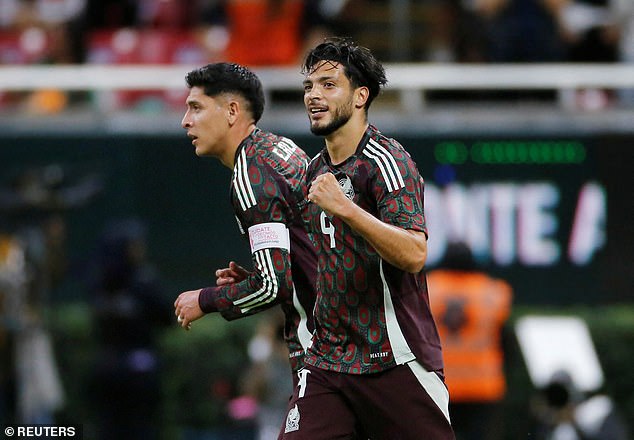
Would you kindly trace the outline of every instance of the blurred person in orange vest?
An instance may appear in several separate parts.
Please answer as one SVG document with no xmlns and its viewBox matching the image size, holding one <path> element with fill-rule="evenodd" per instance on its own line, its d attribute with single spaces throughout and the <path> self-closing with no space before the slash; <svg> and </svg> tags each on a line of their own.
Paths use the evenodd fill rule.
<svg viewBox="0 0 634 440">
<path fill-rule="evenodd" d="M 448 245 L 443 262 L 435 269 L 430 271 L 427 278 L 432 312 L 437 324 L 442 344 L 446 381 L 450 395 L 450 412 L 457 440 L 491 440 L 501 438 L 502 431 L 500 404 L 505 395 L 506 387 L 502 333 L 505 323 L 509 316 L 512 298 L 512 289 L 506 281 L 494 278 L 478 269 L 469 247 L 460 241 Z"/>
<path fill-rule="evenodd" d="M 298 64 L 307 49 L 331 34 L 330 23 L 333 13 L 337 15 L 338 11 L 325 10 L 319 0 L 221 0 L 203 9 L 203 21 L 210 25 L 205 38 L 205 47 L 221 59 L 249 66 L 292 66 Z"/>
</svg>

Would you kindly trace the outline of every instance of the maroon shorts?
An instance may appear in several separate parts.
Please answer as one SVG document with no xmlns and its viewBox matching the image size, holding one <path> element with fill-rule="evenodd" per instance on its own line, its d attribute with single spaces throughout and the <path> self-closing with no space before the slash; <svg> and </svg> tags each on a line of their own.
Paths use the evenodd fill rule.
<svg viewBox="0 0 634 440">
<path fill-rule="evenodd" d="M 344 438 L 352 440 L 367 440 L 369 437 L 361 432 L 363 432 L 361 428 L 357 422 L 350 428 L 351 432 L 347 436 L 343 437 L 331 437 L 334 438 Z M 293 373 L 293 377 L 292 381 L 293 385 L 293 389 L 296 391 L 298 387 L 300 380 L 300 375 L 304 375 L 308 373 L 297 373 Z M 286 428 L 286 420 L 283 420 L 281 428 L 277 440 L 283 440 Z M 289 404 L 287 409 L 287 413 L 290 412 L 295 405 L 295 391 L 292 397 L 291 395 L 289 399 Z M 336 416 L 338 412 L 335 410 L 330 413 Z"/>
<path fill-rule="evenodd" d="M 298 372 L 299 380 L 290 402 L 288 415 L 283 425 L 283 440 L 333 440 L 340 439 L 405 440 L 456 440 L 448 416 L 448 394 L 445 385 L 436 373 L 426 371 L 415 361 L 380 373 L 361 375 L 345 374 L 328 371 L 309 366 Z"/>
<path fill-rule="evenodd" d="M 299 382 L 299 376 L 297 372 L 292 372 L 292 378 L 293 389 L 294 391 L 297 387 Z M 285 430 L 285 421 L 283 421 L 280 431 L 279 431 L 277 440 L 282 440 Z M 287 414 L 291 408 L 290 403 L 292 400 L 292 396 L 289 396 L 289 404 L 287 408 Z"/>
</svg>

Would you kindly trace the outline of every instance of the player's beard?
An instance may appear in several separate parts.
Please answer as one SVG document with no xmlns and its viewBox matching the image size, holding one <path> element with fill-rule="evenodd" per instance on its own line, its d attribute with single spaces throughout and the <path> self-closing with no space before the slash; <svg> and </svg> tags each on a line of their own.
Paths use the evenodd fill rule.
<svg viewBox="0 0 634 440">
<path fill-rule="evenodd" d="M 347 123 L 350 119 L 352 115 L 353 107 L 351 99 L 346 105 L 339 108 L 334 112 L 332 119 L 330 122 L 322 126 L 311 123 L 310 129 L 312 133 L 318 136 L 327 136 L 331 134 Z"/>
</svg>

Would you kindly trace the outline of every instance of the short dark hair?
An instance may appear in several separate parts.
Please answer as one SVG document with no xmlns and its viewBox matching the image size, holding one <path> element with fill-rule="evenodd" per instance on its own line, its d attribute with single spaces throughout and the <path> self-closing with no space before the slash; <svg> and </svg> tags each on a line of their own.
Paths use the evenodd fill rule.
<svg viewBox="0 0 634 440">
<path fill-rule="evenodd" d="M 188 88 L 197 87 L 201 87 L 207 96 L 214 97 L 224 93 L 236 93 L 245 98 L 256 124 L 262 116 L 264 109 L 265 99 L 262 84 L 258 77 L 251 71 L 247 68 L 235 63 L 219 62 L 221 63 L 213 63 L 193 70 L 186 74 L 185 80 Z"/>
<path fill-rule="evenodd" d="M 302 74 L 306 75 L 312 72 L 323 62 L 335 62 L 342 65 L 346 76 L 355 88 L 363 86 L 368 88 L 370 93 L 364 108 L 368 109 L 371 103 L 380 92 L 382 87 L 387 84 L 387 81 L 384 68 L 368 48 L 358 45 L 348 37 L 329 37 L 308 52 L 302 67 Z"/>
</svg>

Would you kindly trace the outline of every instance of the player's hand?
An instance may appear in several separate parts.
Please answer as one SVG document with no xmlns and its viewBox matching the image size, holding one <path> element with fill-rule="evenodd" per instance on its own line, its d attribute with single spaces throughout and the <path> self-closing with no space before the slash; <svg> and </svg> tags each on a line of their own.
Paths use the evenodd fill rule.
<svg viewBox="0 0 634 440">
<path fill-rule="evenodd" d="M 200 308 L 198 300 L 200 293 L 202 289 L 197 289 L 199 290 L 188 291 L 181 293 L 176 300 L 174 304 L 175 310 L 175 314 L 177 317 L 178 324 L 186 330 L 190 330 L 192 322 L 204 316 L 204 312 Z"/>
<path fill-rule="evenodd" d="M 316 177 L 311 184 L 308 194 L 308 200 L 316 204 L 321 208 L 329 215 L 339 215 L 351 202 L 345 195 L 335 176 L 331 173 L 325 173 Z"/>
<path fill-rule="evenodd" d="M 231 261 L 228 268 L 224 268 L 216 270 L 215 274 L 217 278 L 216 283 L 219 286 L 227 285 L 237 283 L 243 281 L 248 276 L 249 272 L 241 266 L 236 263 Z"/>
</svg>

